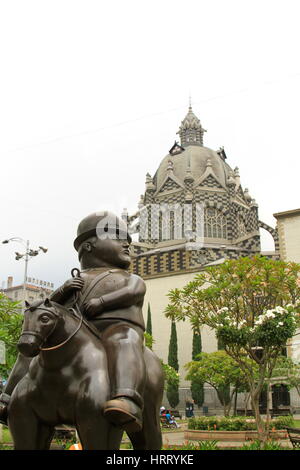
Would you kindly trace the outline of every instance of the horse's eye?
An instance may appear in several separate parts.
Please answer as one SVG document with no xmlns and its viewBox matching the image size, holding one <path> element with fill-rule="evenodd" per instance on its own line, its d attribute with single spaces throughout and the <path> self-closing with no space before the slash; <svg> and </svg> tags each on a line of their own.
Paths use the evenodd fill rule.
<svg viewBox="0 0 300 470">
<path fill-rule="evenodd" d="M 48 316 L 44 315 L 40 318 L 42 323 L 48 323 L 50 319 L 49 318 Z"/>
</svg>

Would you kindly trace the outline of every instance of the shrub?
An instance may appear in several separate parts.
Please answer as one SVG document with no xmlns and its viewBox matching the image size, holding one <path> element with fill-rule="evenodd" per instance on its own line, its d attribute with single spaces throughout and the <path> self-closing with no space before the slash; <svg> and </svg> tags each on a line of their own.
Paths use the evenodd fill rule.
<svg viewBox="0 0 300 470">
<path fill-rule="evenodd" d="M 256 450 L 254 451 L 261 450 L 265 450 L 263 451 L 270 450 L 272 451 L 277 450 L 290 450 L 289 448 L 285 447 L 282 446 L 282 445 L 275 441 L 270 440 L 263 444 L 258 440 L 257 440 L 255 441 L 254 441 L 249 444 L 245 444 L 239 449 L 242 450 Z"/>
<path fill-rule="evenodd" d="M 164 445 L 163 450 L 219 450 L 218 446 L 217 448 L 217 442 L 219 441 L 213 440 L 211 441 L 198 441 L 197 443 L 187 442 L 183 445 L 173 446 L 165 446 Z"/>
<path fill-rule="evenodd" d="M 204 417 L 191 418 L 188 422 L 188 429 L 193 430 L 203 430 L 218 431 L 222 430 L 227 431 L 235 431 L 256 430 L 256 424 L 254 419 L 250 419 L 246 417 L 216 417 L 218 416 L 210 417 Z M 293 426 L 293 416 L 286 416 L 284 417 L 279 417 L 271 420 L 270 425 L 270 429 L 274 429 L 278 430 Z"/>
</svg>

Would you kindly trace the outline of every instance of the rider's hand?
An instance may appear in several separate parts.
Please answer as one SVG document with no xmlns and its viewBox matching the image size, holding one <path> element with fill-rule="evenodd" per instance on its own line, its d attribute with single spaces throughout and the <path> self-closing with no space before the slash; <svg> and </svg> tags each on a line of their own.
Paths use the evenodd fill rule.
<svg viewBox="0 0 300 470">
<path fill-rule="evenodd" d="M 79 277 L 75 277 L 66 281 L 61 288 L 62 292 L 65 293 L 71 293 L 74 291 L 78 291 L 82 289 L 84 284 L 84 280 L 83 279 Z"/>
<path fill-rule="evenodd" d="M 84 312 L 87 317 L 87 318 L 91 318 L 102 313 L 103 309 L 103 303 L 102 298 L 95 298 L 88 301 L 83 304 L 83 308 Z"/>
</svg>

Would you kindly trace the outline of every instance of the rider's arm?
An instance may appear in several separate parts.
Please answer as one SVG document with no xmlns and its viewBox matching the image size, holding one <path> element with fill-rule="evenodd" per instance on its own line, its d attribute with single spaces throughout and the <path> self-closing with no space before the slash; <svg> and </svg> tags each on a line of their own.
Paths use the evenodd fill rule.
<svg viewBox="0 0 300 470">
<path fill-rule="evenodd" d="M 84 281 L 80 278 L 79 277 L 75 277 L 68 280 L 60 287 L 51 294 L 50 299 L 51 300 L 60 304 L 64 304 L 71 296 L 74 292 L 80 290 L 83 286 Z"/>
<path fill-rule="evenodd" d="M 137 304 L 143 301 L 146 290 L 145 284 L 143 280 L 138 276 L 132 274 L 129 279 L 127 285 L 123 287 L 118 290 L 105 294 L 99 298 L 92 299 L 84 304 L 84 309 L 87 315 L 91 317 L 101 314 L 103 311 L 129 307 Z"/>
<path fill-rule="evenodd" d="M 143 300 L 146 290 L 145 284 L 143 280 L 138 276 L 132 274 L 130 277 L 127 285 L 120 289 L 106 294 L 101 297 L 102 303 L 102 310 L 110 310 L 118 308 L 122 308 L 137 304 Z"/>
</svg>

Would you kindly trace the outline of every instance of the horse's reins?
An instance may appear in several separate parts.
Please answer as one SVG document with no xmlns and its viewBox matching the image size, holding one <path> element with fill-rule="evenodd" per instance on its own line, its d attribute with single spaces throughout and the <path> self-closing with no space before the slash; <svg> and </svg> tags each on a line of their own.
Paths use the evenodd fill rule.
<svg viewBox="0 0 300 470">
<path fill-rule="evenodd" d="M 73 333 L 64 341 L 52 347 L 44 348 L 40 347 L 40 351 L 49 351 L 58 349 L 64 345 L 72 339 L 77 333 L 81 327 L 83 322 L 83 317 L 77 303 L 79 291 L 75 294 L 74 305 L 77 309 L 69 308 L 74 312 L 74 316 L 78 319 L 77 313 L 79 313 L 79 323 L 77 327 Z M 45 340 L 40 333 L 33 331 L 26 330 L 22 332 L 21 336 L 26 335 L 30 335 L 38 337 L 43 340 L 42 344 L 44 344 L 54 331 L 57 325 L 57 319 L 55 323 Z M 47 308 L 43 307 L 42 306 L 41 310 L 50 312 L 50 313 L 55 315 L 58 319 L 59 315 L 56 312 Z M 75 271 L 77 271 L 77 277 L 80 277 L 80 271 L 76 268 L 71 270 L 72 277 L 76 277 Z"/>
<path fill-rule="evenodd" d="M 77 311 L 79 314 L 79 320 L 80 320 L 77 328 L 76 329 L 66 340 L 59 344 L 52 347 L 46 348 L 40 348 L 41 351 L 49 351 L 58 349 L 64 345 L 72 339 L 77 333 L 81 327 L 83 322 L 83 317 L 81 313 L 77 303 L 78 301 L 79 291 L 75 293 L 74 305 L 76 308 L 76 310 L 73 308 L 68 309 L 73 311 L 75 315 L 74 315 L 77 319 Z M 72 268 L 71 273 L 72 277 L 80 277 L 80 271 L 76 268 Z M 47 337 L 44 342 L 48 339 L 48 338 L 53 332 L 56 327 L 57 322 L 56 322 L 53 328 Z"/>
<path fill-rule="evenodd" d="M 64 341 L 61 343 L 52 347 L 46 348 L 40 348 L 41 351 L 49 351 L 58 349 L 64 345 L 72 339 L 76 334 L 79 330 L 81 328 L 83 319 L 82 315 L 81 314 L 79 324 L 75 331 Z M 44 342 L 45 342 L 52 333 L 54 330 L 57 324 L 57 322 L 56 322 L 53 328 L 47 337 Z M 71 310 L 75 311 L 73 308 Z M 76 314 L 75 315 L 76 317 Z"/>
</svg>

